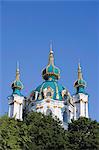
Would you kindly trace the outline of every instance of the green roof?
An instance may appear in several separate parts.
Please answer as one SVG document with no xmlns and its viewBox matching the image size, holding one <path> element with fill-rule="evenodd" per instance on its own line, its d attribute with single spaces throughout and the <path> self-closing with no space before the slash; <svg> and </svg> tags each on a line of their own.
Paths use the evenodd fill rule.
<svg viewBox="0 0 99 150">
<path fill-rule="evenodd" d="M 53 100 L 57 99 L 57 95 L 58 95 L 59 99 L 58 97 L 58 100 L 62 101 L 60 100 L 63 100 L 62 96 L 61 92 L 62 94 L 62 90 L 67 89 L 65 87 L 60 84 L 59 84 L 57 80 L 50 80 L 52 81 L 46 80 L 48 81 L 45 81 L 34 90 L 39 92 L 39 93 L 43 92 L 44 89 L 50 87 L 54 92 L 52 99 L 55 99 Z M 58 89 L 58 90 L 57 91 L 57 89 Z"/>
</svg>

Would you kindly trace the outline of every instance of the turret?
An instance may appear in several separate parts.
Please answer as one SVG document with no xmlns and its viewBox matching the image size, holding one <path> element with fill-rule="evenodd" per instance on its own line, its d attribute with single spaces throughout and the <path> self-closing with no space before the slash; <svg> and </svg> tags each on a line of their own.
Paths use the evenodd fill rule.
<svg viewBox="0 0 99 150">
<path fill-rule="evenodd" d="M 79 62 L 78 67 L 78 79 L 75 81 L 74 86 L 76 89 L 76 93 L 85 93 L 86 82 L 83 80 L 83 77 L 81 67 Z"/>
<path fill-rule="evenodd" d="M 13 118 L 11 117 L 15 117 L 15 119 L 23 120 L 22 119 L 23 107 L 23 103 L 24 97 L 21 93 L 22 88 L 23 90 L 23 85 L 21 81 L 20 80 L 19 64 L 18 62 L 17 62 L 16 74 L 16 78 L 12 84 L 11 87 L 13 91 L 11 96 L 8 97 L 9 103 L 9 115 L 8 113 L 9 117 Z"/>
<path fill-rule="evenodd" d="M 42 75 L 43 79 L 46 80 L 58 80 L 60 77 L 60 72 L 59 68 L 56 67 L 54 61 L 54 54 L 52 49 L 52 45 L 51 43 L 50 48 L 49 59 L 47 67 L 44 69 L 43 68 Z"/>
<path fill-rule="evenodd" d="M 82 70 L 79 62 L 78 67 L 78 79 L 74 82 L 74 86 L 76 89 L 76 93 L 77 94 L 73 95 L 74 106 L 75 104 L 74 111 L 74 118 L 76 119 L 82 116 L 83 117 L 87 117 L 88 119 L 88 95 L 85 91 L 86 83 L 84 79 L 83 78 Z"/>
<path fill-rule="evenodd" d="M 21 91 L 23 89 L 23 85 L 21 81 L 20 80 L 20 76 L 19 67 L 19 63 L 17 62 L 16 74 L 16 78 L 14 82 L 13 82 L 11 86 L 13 90 L 13 94 L 18 94 L 16 95 L 22 96 Z"/>
</svg>

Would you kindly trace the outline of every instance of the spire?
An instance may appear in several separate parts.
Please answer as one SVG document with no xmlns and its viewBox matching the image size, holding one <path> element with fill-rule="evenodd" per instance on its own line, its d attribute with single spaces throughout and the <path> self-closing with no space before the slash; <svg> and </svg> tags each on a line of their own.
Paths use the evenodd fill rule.
<svg viewBox="0 0 99 150">
<path fill-rule="evenodd" d="M 21 95 L 20 90 L 23 89 L 23 85 L 21 81 L 20 82 L 20 77 L 19 66 L 19 62 L 17 61 L 16 74 L 16 78 L 12 84 L 11 86 L 13 90 L 13 94 Z"/>
<path fill-rule="evenodd" d="M 50 53 L 53 53 L 53 49 L 52 51 L 53 47 L 52 40 L 50 43 Z"/>
<path fill-rule="evenodd" d="M 19 62 L 17 61 L 16 74 L 16 81 L 20 80 L 19 77 L 20 77 L 19 68 Z"/>
<path fill-rule="evenodd" d="M 86 87 L 86 83 L 83 79 L 81 67 L 80 63 L 78 63 L 78 79 L 74 82 L 74 86 L 76 89 L 78 94 L 79 93 L 85 93 L 84 87 L 85 88 Z"/>
<path fill-rule="evenodd" d="M 49 56 L 49 60 L 48 64 L 50 64 L 54 65 L 54 57 L 53 52 L 52 48 L 53 50 L 52 46 L 52 42 L 51 40 L 50 47 L 50 51 Z"/>
<path fill-rule="evenodd" d="M 58 80 L 60 77 L 60 72 L 59 68 L 57 68 L 54 64 L 54 55 L 52 45 L 52 40 L 50 43 L 50 49 L 48 63 L 47 67 L 42 70 L 42 76 L 44 80 Z"/>
<path fill-rule="evenodd" d="M 80 61 L 78 64 L 78 79 L 81 80 L 83 79 L 82 74 L 81 66 L 80 65 Z"/>
</svg>

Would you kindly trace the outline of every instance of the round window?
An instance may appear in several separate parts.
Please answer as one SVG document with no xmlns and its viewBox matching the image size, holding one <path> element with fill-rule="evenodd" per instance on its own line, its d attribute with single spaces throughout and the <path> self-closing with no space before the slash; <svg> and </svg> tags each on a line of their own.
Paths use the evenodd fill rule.
<svg viewBox="0 0 99 150">
<path fill-rule="evenodd" d="M 47 92 L 46 96 L 49 97 L 51 97 L 51 92 Z"/>
</svg>

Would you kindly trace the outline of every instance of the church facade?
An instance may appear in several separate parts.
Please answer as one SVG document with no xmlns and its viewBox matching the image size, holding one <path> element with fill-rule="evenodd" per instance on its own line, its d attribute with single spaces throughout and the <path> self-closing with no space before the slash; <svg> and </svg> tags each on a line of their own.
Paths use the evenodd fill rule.
<svg viewBox="0 0 99 150">
<path fill-rule="evenodd" d="M 67 88 L 66 88 L 58 82 L 58 81 L 60 77 L 60 72 L 59 68 L 55 66 L 54 59 L 54 54 L 51 46 L 50 48 L 48 64 L 42 71 L 42 77 L 44 81 L 35 89 L 31 92 L 30 96 L 26 98 L 21 93 L 22 88 L 23 90 L 23 85 L 21 81 L 20 80 L 20 75 L 19 68 L 17 65 L 16 74 L 16 78 L 14 82 L 13 82 L 11 86 L 13 91 L 11 95 L 11 96 L 8 97 L 9 106 L 9 110 L 8 114 L 11 118 L 15 117 L 16 119 L 23 120 L 23 115 L 32 111 L 36 112 L 40 112 L 46 115 L 52 115 L 53 118 L 56 117 L 61 121 L 64 127 L 73 119 L 75 120 L 82 116 L 83 117 L 87 117 L 88 119 L 88 95 L 85 91 L 86 83 L 83 78 L 81 67 L 79 62 L 78 67 L 78 77 L 76 81 L 74 82 L 74 86 L 76 90 L 75 94 L 73 95 L 71 95 Z"/>
</svg>

